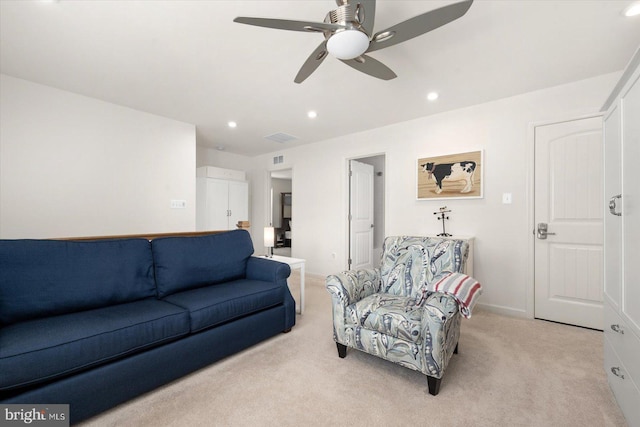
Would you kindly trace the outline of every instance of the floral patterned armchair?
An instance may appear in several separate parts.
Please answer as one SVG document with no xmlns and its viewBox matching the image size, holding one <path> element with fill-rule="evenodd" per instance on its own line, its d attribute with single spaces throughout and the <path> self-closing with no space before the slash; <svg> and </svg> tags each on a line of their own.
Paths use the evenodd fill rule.
<svg viewBox="0 0 640 427">
<path fill-rule="evenodd" d="M 429 394 L 437 395 L 442 377 L 453 354 L 457 353 L 460 330 L 461 312 L 457 298 L 446 293 L 433 291 L 433 285 L 454 273 L 464 273 L 469 248 L 467 241 L 448 238 L 437 238 L 400 236 L 385 238 L 381 266 L 370 270 L 347 271 L 326 277 L 326 287 L 332 299 L 334 339 L 337 345 L 339 357 L 345 358 L 348 346 L 427 374 Z M 480 292 L 480 286 L 474 281 L 475 298 Z"/>
</svg>

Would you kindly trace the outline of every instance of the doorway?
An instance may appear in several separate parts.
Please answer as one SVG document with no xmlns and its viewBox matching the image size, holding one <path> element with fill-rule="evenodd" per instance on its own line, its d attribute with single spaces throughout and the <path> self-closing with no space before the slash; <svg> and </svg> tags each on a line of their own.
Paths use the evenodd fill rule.
<svg viewBox="0 0 640 427">
<path fill-rule="evenodd" d="M 348 236 L 348 269 L 373 268 L 379 266 L 382 253 L 382 247 L 385 235 L 385 170 L 386 158 L 384 154 L 359 158 L 349 159 L 348 179 L 349 185 L 349 201 L 347 221 Z"/>
<path fill-rule="evenodd" d="M 292 169 L 270 171 L 270 224 L 275 228 L 275 245 L 273 249 L 273 254 L 290 257 L 292 252 L 292 246 L 294 241 L 293 230 L 293 216 L 292 218 L 293 205 L 292 181 L 293 181 Z"/>
<path fill-rule="evenodd" d="M 601 330 L 603 322 L 603 195 L 602 117 L 598 116 L 537 126 L 534 133 L 534 234 L 534 316 L 537 318 Z"/>
</svg>

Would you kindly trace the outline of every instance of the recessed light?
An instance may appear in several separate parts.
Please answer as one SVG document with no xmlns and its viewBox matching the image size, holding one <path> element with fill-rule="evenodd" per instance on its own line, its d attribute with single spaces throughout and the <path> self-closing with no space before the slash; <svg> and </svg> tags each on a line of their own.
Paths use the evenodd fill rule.
<svg viewBox="0 0 640 427">
<path fill-rule="evenodd" d="M 316 118 L 317 116 L 317 112 L 315 111 L 309 111 L 307 114 L 309 118 Z"/>
<path fill-rule="evenodd" d="M 237 127 L 237 123 L 233 121 L 229 121 L 228 124 L 229 127 L 231 128 L 235 128 Z"/>
<path fill-rule="evenodd" d="M 438 99 L 439 95 L 437 92 L 431 92 L 427 94 L 427 99 L 430 101 L 434 101 Z"/>
<path fill-rule="evenodd" d="M 640 2 L 634 2 L 624 9 L 624 12 L 623 12 L 626 17 L 631 17 L 635 16 L 640 15 Z"/>
</svg>

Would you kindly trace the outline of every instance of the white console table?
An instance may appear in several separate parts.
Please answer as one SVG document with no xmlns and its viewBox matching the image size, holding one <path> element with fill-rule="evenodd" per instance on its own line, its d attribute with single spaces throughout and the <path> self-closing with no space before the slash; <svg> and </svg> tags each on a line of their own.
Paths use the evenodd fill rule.
<svg viewBox="0 0 640 427">
<path fill-rule="evenodd" d="M 287 264 L 293 269 L 300 269 L 300 293 L 299 312 L 302 316 L 304 309 L 304 305 L 305 301 L 304 297 L 305 287 L 305 260 L 296 258 L 274 255 L 268 259 L 270 259 Z"/>
</svg>

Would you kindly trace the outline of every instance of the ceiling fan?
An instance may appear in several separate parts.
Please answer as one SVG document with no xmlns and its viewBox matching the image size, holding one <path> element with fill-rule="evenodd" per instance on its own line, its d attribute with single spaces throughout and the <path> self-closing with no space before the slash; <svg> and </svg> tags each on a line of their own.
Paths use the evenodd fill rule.
<svg viewBox="0 0 640 427">
<path fill-rule="evenodd" d="M 323 22 L 315 22 L 267 18 L 237 17 L 234 22 L 263 27 L 295 31 L 323 33 L 325 39 L 311 54 L 305 62 L 294 79 L 295 83 L 301 83 L 315 71 L 329 53 L 357 70 L 377 78 L 388 80 L 398 77 L 390 68 L 366 54 L 378 50 L 398 44 L 433 30 L 463 16 L 471 6 L 474 0 L 467 0 L 439 8 L 414 17 L 374 34 L 373 30 L 375 18 L 376 0 L 336 0 L 338 8 L 329 12 Z"/>
</svg>

